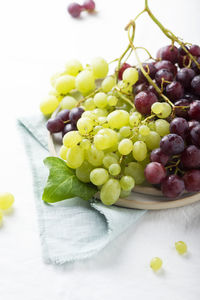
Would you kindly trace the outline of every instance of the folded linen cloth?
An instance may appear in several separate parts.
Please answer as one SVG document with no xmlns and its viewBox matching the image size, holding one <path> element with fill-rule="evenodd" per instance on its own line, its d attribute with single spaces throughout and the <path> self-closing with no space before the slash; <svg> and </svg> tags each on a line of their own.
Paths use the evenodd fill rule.
<svg viewBox="0 0 200 300">
<path fill-rule="evenodd" d="M 41 237 L 44 261 L 48 263 L 61 264 L 72 261 L 88 258 L 97 253 L 116 237 L 143 216 L 145 211 L 132 209 L 120 208 L 115 206 L 107 207 L 99 202 L 91 200 L 87 202 L 79 198 L 69 199 L 53 205 L 48 205 L 42 201 L 42 193 L 48 177 L 48 170 L 43 163 L 43 159 L 49 156 L 47 144 L 47 131 L 45 125 L 46 120 L 40 116 L 33 116 L 35 117 L 21 118 L 18 122 L 19 128 L 23 138 L 32 169 L 36 204 L 38 215 L 40 235 Z"/>
</svg>

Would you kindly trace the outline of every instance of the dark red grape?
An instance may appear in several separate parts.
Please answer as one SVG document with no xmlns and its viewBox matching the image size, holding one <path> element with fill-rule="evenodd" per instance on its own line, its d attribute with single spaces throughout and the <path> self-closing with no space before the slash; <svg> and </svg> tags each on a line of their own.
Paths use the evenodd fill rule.
<svg viewBox="0 0 200 300">
<path fill-rule="evenodd" d="M 83 8 L 82 7 L 82 6 L 77 3 L 73 3 L 69 4 L 69 5 L 67 9 L 69 13 L 72 17 L 76 18 L 80 17 L 81 12 Z"/>
<path fill-rule="evenodd" d="M 179 196 L 184 192 L 185 186 L 184 182 L 181 178 L 176 175 L 170 175 L 163 179 L 163 180 L 161 184 L 161 188 L 163 195 L 169 198 L 175 198 Z"/>
<path fill-rule="evenodd" d="M 189 131 L 191 131 L 195 126 L 200 125 L 200 123 L 199 122 L 195 120 L 192 120 L 188 122 L 189 127 Z"/>
<path fill-rule="evenodd" d="M 182 86 L 179 82 L 175 81 L 172 82 L 166 86 L 166 94 L 170 100 L 174 102 L 175 101 L 183 97 L 184 94 L 184 90 Z"/>
<path fill-rule="evenodd" d="M 188 112 L 190 103 L 189 102 L 187 99 L 181 99 L 175 102 L 175 106 L 188 106 L 188 108 L 175 107 L 175 112 L 176 116 L 184 118 L 186 118 L 187 120 L 188 116 Z"/>
<path fill-rule="evenodd" d="M 118 74 L 118 79 L 121 80 L 122 80 L 122 77 L 123 73 L 126 69 L 131 67 L 131 65 L 127 63 L 124 63 L 120 68 Z"/>
<path fill-rule="evenodd" d="M 71 123 L 67 123 L 64 128 L 62 134 L 63 136 L 67 133 L 71 131 L 77 130 L 76 126 L 74 125 L 76 124 Z"/>
<path fill-rule="evenodd" d="M 166 171 L 162 164 L 157 162 L 150 162 L 146 167 L 144 173 L 147 180 L 149 182 L 152 184 L 157 184 L 161 183 L 161 182 L 166 176 Z"/>
<path fill-rule="evenodd" d="M 137 111 L 144 115 L 152 114 L 151 113 L 151 108 L 152 104 L 158 101 L 158 99 L 156 95 L 154 93 L 150 92 L 143 91 L 143 92 L 138 93 L 135 98 L 135 106 L 137 110 Z"/>
<path fill-rule="evenodd" d="M 195 72 L 196 74 L 200 74 L 200 70 L 197 66 L 195 62 L 192 61 L 191 66 L 191 67 Z M 197 57 L 196 59 L 198 63 L 199 65 L 200 63 L 200 57 Z"/>
<path fill-rule="evenodd" d="M 193 69 L 185 68 L 179 70 L 176 76 L 176 80 L 181 83 L 183 87 L 187 89 L 191 87 L 190 86 L 191 81 L 195 75 L 195 73 Z"/>
<path fill-rule="evenodd" d="M 194 56 L 200 56 L 200 47 L 197 45 L 192 45 L 189 50 L 190 53 Z"/>
<path fill-rule="evenodd" d="M 64 123 L 65 122 L 69 120 L 69 116 L 70 110 L 66 109 L 63 109 L 65 110 L 61 110 L 57 115 L 57 118 L 61 119 Z"/>
<path fill-rule="evenodd" d="M 183 48 L 181 47 L 179 47 L 178 50 L 179 54 L 183 56 L 185 56 L 187 54 Z M 188 47 L 186 45 L 185 48 L 189 51 Z"/>
<path fill-rule="evenodd" d="M 162 164 L 164 166 L 166 165 L 170 158 L 167 154 L 165 154 L 160 148 L 156 148 L 158 149 L 154 149 L 151 153 L 150 156 L 150 160 L 153 162 L 157 162 Z"/>
<path fill-rule="evenodd" d="M 200 75 L 198 75 L 194 77 L 191 82 L 191 86 L 193 91 L 196 95 L 200 96 Z"/>
<path fill-rule="evenodd" d="M 72 123 L 76 124 L 78 120 L 79 120 L 81 116 L 84 111 L 84 109 L 80 107 L 76 107 L 72 109 L 69 114 L 69 118 Z"/>
<path fill-rule="evenodd" d="M 159 95 L 155 89 L 152 85 L 150 85 L 147 90 L 150 92 L 154 93 L 158 98 Z"/>
<path fill-rule="evenodd" d="M 190 104 L 190 108 L 188 113 L 190 118 L 191 119 L 195 120 L 200 121 L 200 100 L 196 100 Z"/>
<path fill-rule="evenodd" d="M 162 80 L 170 82 L 173 81 L 173 74 L 169 71 L 166 69 L 160 69 L 160 70 L 156 72 L 155 77 L 155 79 L 158 85 L 161 86 Z M 162 84 L 165 86 L 168 84 L 166 83 Z"/>
<path fill-rule="evenodd" d="M 177 70 L 176 66 L 169 61 L 167 60 L 163 60 L 159 61 L 155 63 L 155 67 L 157 70 L 157 71 L 162 69 L 166 69 L 167 70 L 173 74 L 175 76 L 177 72 Z"/>
<path fill-rule="evenodd" d="M 178 118 L 175 118 L 171 121 L 170 126 L 170 132 L 173 133 L 180 135 L 184 140 L 187 136 L 189 131 L 189 127 L 188 123 L 185 119 L 181 117 L 176 117 Z"/>
<path fill-rule="evenodd" d="M 191 131 L 190 132 L 190 137 L 193 144 L 199 147 L 200 147 L 200 125 L 196 125 L 198 126 L 193 127 Z"/>
<path fill-rule="evenodd" d="M 171 156 L 172 155 L 178 154 L 184 151 L 185 145 L 184 147 L 184 142 L 181 136 L 180 136 L 176 134 L 168 134 L 161 139 L 160 143 L 160 147 L 162 151 L 166 154 Z"/>
<path fill-rule="evenodd" d="M 143 67 L 144 69 L 148 74 L 151 78 L 152 79 L 154 79 L 155 75 L 155 74 L 157 71 L 154 65 L 154 63 L 143 63 Z M 146 82 L 147 80 L 145 76 L 143 74 L 141 70 L 141 69 L 138 70 L 139 74 L 139 82 Z"/>
<path fill-rule="evenodd" d="M 176 63 L 178 58 L 178 53 L 179 55 L 177 47 L 173 45 L 168 45 L 163 47 L 158 50 L 157 57 L 158 59 L 171 61 L 172 63 Z"/>
<path fill-rule="evenodd" d="M 83 8 L 89 11 L 89 12 L 94 11 L 95 7 L 95 2 L 92 0 L 86 0 L 83 4 Z"/>
<path fill-rule="evenodd" d="M 134 87 L 134 93 L 135 95 L 142 91 L 146 91 L 148 88 L 148 84 L 146 83 L 141 83 L 135 86 Z"/>
<path fill-rule="evenodd" d="M 186 172 L 184 176 L 183 177 L 183 178 L 185 185 L 186 190 L 190 192 L 196 192 L 200 191 L 200 170 L 189 170 L 191 171 Z"/>
<path fill-rule="evenodd" d="M 49 119 L 46 125 L 47 129 L 52 133 L 56 133 L 62 131 L 64 127 L 64 123 L 61 119 L 56 117 L 55 119 Z"/>
<path fill-rule="evenodd" d="M 198 148 L 194 145 L 190 145 L 185 149 L 181 155 L 181 161 L 184 168 L 191 169 L 200 168 L 200 149 Z"/>
</svg>

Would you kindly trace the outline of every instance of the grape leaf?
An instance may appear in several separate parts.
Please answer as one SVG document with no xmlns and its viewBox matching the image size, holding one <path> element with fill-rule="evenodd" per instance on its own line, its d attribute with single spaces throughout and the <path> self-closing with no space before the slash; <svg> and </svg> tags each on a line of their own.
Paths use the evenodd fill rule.
<svg viewBox="0 0 200 300">
<path fill-rule="evenodd" d="M 44 161 L 45 166 L 49 167 L 49 176 L 45 187 L 43 193 L 42 198 L 45 202 L 52 203 L 75 197 L 77 196 L 85 200 L 90 200 L 97 191 L 97 189 L 92 185 L 81 182 L 75 175 L 75 171 L 69 168 L 66 164 L 66 162 L 59 158 L 53 157 L 47 157 Z"/>
</svg>

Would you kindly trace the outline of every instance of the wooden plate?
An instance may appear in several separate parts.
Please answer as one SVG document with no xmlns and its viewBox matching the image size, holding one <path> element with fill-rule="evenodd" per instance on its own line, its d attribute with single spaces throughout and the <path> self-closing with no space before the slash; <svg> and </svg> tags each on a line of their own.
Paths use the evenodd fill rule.
<svg viewBox="0 0 200 300">
<path fill-rule="evenodd" d="M 200 193 L 193 193 L 193 194 L 185 192 L 180 198 L 172 199 L 172 200 L 163 196 L 160 190 L 150 186 L 136 186 L 132 192 L 127 198 L 120 199 L 114 204 L 121 207 L 140 209 L 156 210 L 173 208 L 185 206 L 191 204 L 200 200 Z M 49 151 L 52 156 L 58 156 L 59 149 L 61 146 L 61 138 L 56 135 L 52 136 L 48 131 L 48 145 Z M 52 114 L 52 118 L 55 118 L 60 108 L 59 108 Z M 99 193 L 97 193 L 95 198 L 99 199 Z"/>
</svg>

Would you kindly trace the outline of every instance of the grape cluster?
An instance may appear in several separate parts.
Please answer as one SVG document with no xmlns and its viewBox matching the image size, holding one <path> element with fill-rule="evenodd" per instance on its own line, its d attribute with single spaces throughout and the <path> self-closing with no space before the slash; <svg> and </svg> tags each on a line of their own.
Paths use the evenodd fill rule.
<svg viewBox="0 0 200 300">
<path fill-rule="evenodd" d="M 180 196 L 185 190 L 192 192 L 200 191 L 200 99 L 200 95 L 198 82 L 200 71 L 183 49 L 170 45 L 160 49 L 157 54 L 157 59 L 145 63 L 140 67 L 132 66 L 127 63 L 122 64 L 113 75 L 108 75 L 109 67 L 108 63 L 101 57 L 95 58 L 84 68 L 78 60 L 72 60 L 67 63 L 64 71 L 52 76 L 51 83 L 54 89 L 47 98 L 40 104 L 41 111 L 46 115 L 51 114 L 59 105 L 60 111 L 55 118 L 48 121 L 47 128 L 51 133 L 62 132 L 63 136 L 63 144 L 60 150 L 60 156 L 70 168 L 75 169 L 77 178 L 85 183 L 91 183 L 99 189 L 102 202 L 108 205 L 115 203 L 119 197 L 127 197 L 135 185 L 141 184 L 146 180 L 160 189 L 166 197 L 173 198 Z M 187 50 L 198 60 L 199 58 L 198 51 L 200 47 L 193 45 Z"/>
<path fill-rule="evenodd" d="M 95 2 L 92 0 L 87 0 L 82 4 L 84 5 L 81 5 L 75 2 L 70 4 L 69 5 L 67 9 L 69 14 L 73 17 L 75 18 L 79 18 L 81 14 L 82 11 L 86 11 L 90 13 L 94 11 L 95 9 Z"/>
</svg>

